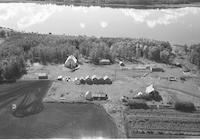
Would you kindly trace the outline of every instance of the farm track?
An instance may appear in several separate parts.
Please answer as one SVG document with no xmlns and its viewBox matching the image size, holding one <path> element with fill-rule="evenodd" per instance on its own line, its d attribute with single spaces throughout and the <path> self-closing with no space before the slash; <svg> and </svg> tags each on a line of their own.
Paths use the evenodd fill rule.
<svg viewBox="0 0 200 140">
<path fill-rule="evenodd" d="M 43 84 L 45 88 L 47 86 L 49 86 L 50 82 L 48 81 L 28 81 L 30 82 L 25 81 L 27 82 L 22 82 L 16 83 L 16 87 L 15 85 L 13 88 L 11 84 L 11 88 L 7 88 L 3 87 L 0 91 L 0 109 L 4 108 L 10 104 L 12 102 L 16 100 L 17 100 L 22 97 L 22 98 L 24 97 L 25 99 L 25 95 L 32 96 L 38 92 L 35 90 L 38 90 L 38 87 L 42 87 Z M 46 92 L 43 91 L 42 93 L 36 95 L 40 95 L 38 97 L 39 100 L 39 98 L 43 98 L 46 93 Z M 4 85 L 0 85 L 0 87 L 1 89 L 1 86 L 5 86 Z M 28 102 L 25 104 L 29 104 Z M 44 88 L 43 90 L 45 90 Z"/>
</svg>

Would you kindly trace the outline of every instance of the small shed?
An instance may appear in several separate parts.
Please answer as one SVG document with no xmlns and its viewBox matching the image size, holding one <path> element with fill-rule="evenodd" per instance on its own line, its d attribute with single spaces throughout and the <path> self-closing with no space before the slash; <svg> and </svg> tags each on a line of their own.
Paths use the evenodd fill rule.
<svg viewBox="0 0 200 140">
<path fill-rule="evenodd" d="M 85 96 L 84 96 L 86 100 L 92 100 L 92 95 L 91 91 L 87 91 L 85 94 Z"/>
<path fill-rule="evenodd" d="M 14 112 L 17 108 L 17 105 L 16 104 L 12 104 L 12 109 Z"/>
<path fill-rule="evenodd" d="M 80 79 L 76 77 L 74 80 L 74 83 L 78 85 L 80 84 Z"/>
<path fill-rule="evenodd" d="M 134 67 L 134 69 L 139 70 L 146 70 L 147 68 L 147 66 L 143 65 L 139 65 L 136 67 Z"/>
<path fill-rule="evenodd" d="M 103 80 L 104 78 L 104 83 L 107 84 L 112 84 L 112 80 L 107 76 L 104 76 Z"/>
<path fill-rule="evenodd" d="M 173 64 L 177 67 L 178 67 L 182 68 L 182 64 L 178 62 L 176 62 Z"/>
<path fill-rule="evenodd" d="M 105 84 L 104 78 L 102 77 L 100 78 L 98 78 L 98 83 L 101 84 Z"/>
<path fill-rule="evenodd" d="M 110 65 L 111 63 L 109 59 L 103 59 L 99 61 L 99 64 L 102 65 Z"/>
<path fill-rule="evenodd" d="M 85 80 L 82 76 L 80 79 L 80 84 L 85 84 Z"/>
<path fill-rule="evenodd" d="M 38 79 L 48 79 L 48 77 L 47 73 L 39 73 L 38 75 Z"/>
<path fill-rule="evenodd" d="M 93 75 L 92 78 L 93 84 L 99 84 L 99 83 L 98 79 L 96 75 Z"/>
<path fill-rule="evenodd" d="M 183 72 L 190 72 L 190 69 L 188 67 L 184 66 L 181 68 L 183 68 Z"/>
<path fill-rule="evenodd" d="M 150 68 L 151 72 L 164 72 L 164 69 L 157 67 L 152 67 Z"/>
<path fill-rule="evenodd" d="M 85 79 L 85 83 L 89 84 L 87 85 L 92 85 L 93 83 L 92 78 L 91 80 L 90 76 L 86 76 Z"/>
<path fill-rule="evenodd" d="M 96 93 L 98 94 L 93 94 L 92 96 L 93 100 L 107 100 L 108 98 L 107 94 L 103 93 Z"/>
<path fill-rule="evenodd" d="M 129 98 L 125 96 L 123 96 L 119 99 L 123 102 L 128 102 Z"/>
<path fill-rule="evenodd" d="M 57 80 L 62 81 L 63 80 L 63 76 L 59 76 L 58 75 Z"/>
<path fill-rule="evenodd" d="M 177 78 L 175 77 L 169 77 L 168 80 L 171 81 L 177 81 Z"/>
<path fill-rule="evenodd" d="M 143 94 L 141 91 L 137 93 L 136 96 L 136 97 L 144 95 Z"/>
<path fill-rule="evenodd" d="M 124 66 L 126 65 L 121 61 L 120 60 L 119 65 L 123 67 Z"/>
</svg>

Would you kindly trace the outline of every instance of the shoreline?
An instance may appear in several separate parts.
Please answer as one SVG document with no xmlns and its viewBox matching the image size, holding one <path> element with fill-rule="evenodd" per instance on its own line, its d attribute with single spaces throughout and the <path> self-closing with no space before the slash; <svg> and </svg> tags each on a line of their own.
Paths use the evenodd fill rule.
<svg viewBox="0 0 200 140">
<path fill-rule="evenodd" d="M 193 7 L 200 7 L 200 2 L 182 3 L 174 4 L 176 3 L 170 3 L 168 4 L 164 3 L 160 3 L 142 4 L 136 4 L 138 3 L 132 4 L 121 4 L 113 3 L 115 4 L 106 3 L 102 3 L 98 4 L 94 3 L 87 2 L 89 3 L 75 3 L 55 1 L 38 1 L 30 0 L 32 1 L 20 0 L 8 0 L 10 1 L 5 0 L 1 0 L 0 3 L 29 3 L 46 4 L 54 4 L 58 5 L 73 6 L 82 6 L 86 7 L 95 6 L 99 6 L 103 8 L 107 7 L 110 8 L 125 8 L 144 9 L 159 9 L 176 8 Z"/>
</svg>

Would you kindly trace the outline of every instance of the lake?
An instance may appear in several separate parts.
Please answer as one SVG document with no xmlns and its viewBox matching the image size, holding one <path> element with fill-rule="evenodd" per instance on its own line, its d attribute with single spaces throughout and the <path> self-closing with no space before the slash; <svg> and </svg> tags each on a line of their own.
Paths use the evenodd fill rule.
<svg viewBox="0 0 200 140">
<path fill-rule="evenodd" d="M 30 32 L 47 33 L 71 35 L 83 35 L 101 37 L 124 37 L 139 38 L 141 37 L 159 40 L 169 41 L 173 44 L 190 44 L 199 42 L 200 30 L 200 7 L 189 7 L 174 9 L 149 9 L 107 8 L 109 7 L 104 8 L 96 6 L 87 7 L 79 6 L 71 6 L 48 4 L 22 3 L 0 3 L 0 26 L 9 28 L 20 31 Z"/>
</svg>

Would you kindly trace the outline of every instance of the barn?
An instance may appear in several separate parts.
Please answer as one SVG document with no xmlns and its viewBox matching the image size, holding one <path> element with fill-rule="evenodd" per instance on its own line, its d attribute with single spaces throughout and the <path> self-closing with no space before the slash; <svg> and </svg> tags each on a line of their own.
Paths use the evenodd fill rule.
<svg viewBox="0 0 200 140">
<path fill-rule="evenodd" d="M 77 59 L 72 55 L 70 55 L 65 62 L 64 66 L 65 64 L 65 67 L 72 69 L 76 68 L 78 65 Z"/>
</svg>

